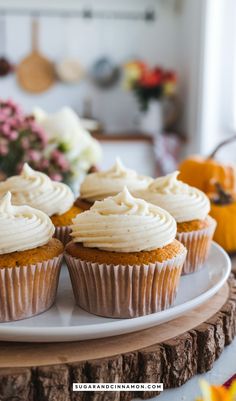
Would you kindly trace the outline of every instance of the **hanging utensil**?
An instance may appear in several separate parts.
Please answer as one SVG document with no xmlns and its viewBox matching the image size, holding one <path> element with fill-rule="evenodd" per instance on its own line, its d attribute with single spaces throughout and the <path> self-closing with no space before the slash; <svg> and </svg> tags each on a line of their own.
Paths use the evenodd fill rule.
<svg viewBox="0 0 236 401">
<path fill-rule="evenodd" d="M 84 76 L 84 72 L 79 60 L 75 58 L 70 56 L 69 47 L 69 45 L 74 42 L 71 42 L 70 27 L 71 26 L 70 22 L 66 16 L 64 24 L 63 22 L 65 31 L 64 33 L 65 49 L 64 54 L 65 56 L 61 61 L 57 63 L 56 68 L 56 72 L 59 79 L 63 82 L 70 84 L 74 83 L 78 83 L 83 77 Z"/>
<path fill-rule="evenodd" d="M 55 71 L 53 63 L 40 53 L 38 41 L 39 29 L 39 20 L 33 19 L 31 27 L 31 53 L 22 60 L 18 66 L 16 72 L 19 85 L 25 90 L 32 93 L 40 93 L 45 91 L 53 85 L 55 81 Z"/>
<path fill-rule="evenodd" d="M 111 59 L 107 57 L 101 57 L 96 61 L 92 67 L 91 72 L 91 77 L 96 86 L 100 87 L 101 88 L 108 88 L 113 86 L 118 82 L 120 75 L 120 71 L 119 67 L 115 65 Z"/>
<path fill-rule="evenodd" d="M 90 75 L 93 82 L 96 86 L 102 89 L 108 89 L 115 85 L 118 81 L 120 76 L 120 69 L 109 56 L 105 55 L 101 56 L 94 62 L 90 71 Z M 105 29 L 99 29 L 101 30 L 97 33 L 100 43 L 104 43 L 107 37 Z M 110 38 L 111 44 L 115 39 L 112 33 L 112 29 L 111 28 Z M 109 26 L 112 28 L 112 25 Z"/>
<path fill-rule="evenodd" d="M 68 58 L 63 60 L 56 65 L 56 70 L 58 78 L 63 82 L 70 84 L 75 83 L 77 83 L 82 79 L 83 75 L 83 70 L 78 60 L 70 58 Z"/>
<path fill-rule="evenodd" d="M 0 42 L 1 40 L 0 47 L 2 55 L 0 55 L 0 77 L 4 77 L 11 73 L 13 69 L 13 67 L 9 60 L 7 59 L 5 55 L 6 51 L 5 46 L 6 48 L 6 19 L 5 15 L 3 15 L 0 21 Z"/>
</svg>

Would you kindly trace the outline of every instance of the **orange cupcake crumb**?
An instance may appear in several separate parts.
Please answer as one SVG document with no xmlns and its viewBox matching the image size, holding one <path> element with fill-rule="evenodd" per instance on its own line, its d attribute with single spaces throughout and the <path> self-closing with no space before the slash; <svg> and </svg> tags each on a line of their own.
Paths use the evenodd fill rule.
<svg viewBox="0 0 236 401">
<path fill-rule="evenodd" d="M 208 219 L 204 219 L 206 220 L 194 220 L 186 222 L 177 223 L 177 232 L 181 233 L 184 232 L 188 232 L 200 230 L 206 228 L 210 227 L 210 223 Z"/>
<path fill-rule="evenodd" d="M 72 256 L 80 259 L 86 261 L 101 263 L 123 265 L 139 265 L 152 263 L 161 262 L 168 260 L 183 252 L 184 251 L 184 247 L 179 241 L 175 240 L 170 244 L 165 246 L 165 247 L 149 251 L 132 252 L 128 253 L 120 252 L 114 252 L 101 250 L 97 248 L 93 248 L 85 247 L 79 243 L 75 243 L 71 241 L 65 248 L 68 253 Z"/>
<path fill-rule="evenodd" d="M 48 243 L 42 246 L 33 249 L 5 254 L 0 255 L 0 270 L 8 267 L 12 267 L 25 266 L 42 262 L 53 258 L 63 253 L 64 248 L 62 243 L 58 239 L 52 238 Z"/>
<path fill-rule="evenodd" d="M 56 214 L 51 216 L 52 223 L 57 227 L 72 225 L 72 219 L 76 217 L 76 215 L 84 211 L 76 205 L 73 205 L 68 211 L 60 215 Z"/>
</svg>

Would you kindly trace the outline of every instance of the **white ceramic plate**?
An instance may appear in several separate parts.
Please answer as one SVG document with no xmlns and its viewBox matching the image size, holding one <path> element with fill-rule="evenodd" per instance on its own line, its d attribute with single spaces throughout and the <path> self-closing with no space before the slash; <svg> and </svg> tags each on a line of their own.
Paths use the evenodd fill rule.
<svg viewBox="0 0 236 401">
<path fill-rule="evenodd" d="M 86 312 L 75 305 L 68 273 L 65 265 L 62 269 L 56 303 L 49 311 L 38 316 L 20 321 L 0 324 L 0 340 L 9 341 L 38 342 L 49 342 L 70 341 L 92 339 L 117 335 L 136 331 L 158 325 L 171 320 L 200 305 L 213 296 L 224 284 L 230 274 L 231 266 L 231 262 L 228 256 L 220 246 L 215 243 L 212 243 L 209 259 L 204 267 L 200 272 L 190 275 L 181 277 L 178 295 L 174 306 L 164 311 L 141 317 L 130 319 L 118 319 L 104 318 L 93 315 Z"/>
</svg>

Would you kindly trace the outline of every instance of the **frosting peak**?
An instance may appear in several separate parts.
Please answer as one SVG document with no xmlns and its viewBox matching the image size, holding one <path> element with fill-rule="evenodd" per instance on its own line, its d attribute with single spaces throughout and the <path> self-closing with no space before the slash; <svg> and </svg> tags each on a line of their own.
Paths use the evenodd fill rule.
<svg viewBox="0 0 236 401">
<path fill-rule="evenodd" d="M 11 194 L 12 193 L 8 192 L 2 198 L 0 201 L 0 213 L 1 215 L 5 215 L 10 212 L 11 212 L 12 208 L 11 201 Z"/>
<path fill-rule="evenodd" d="M 136 177 L 137 173 L 134 170 L 128 169 L 127 170 L 119 157 L 116 157 L 115 163 L 110 169 L 105 172 L 101 172 L 100 176 L 103 177 L 109 176 L 112 177 L 126 177 L 127 173 L 129 172 L 130 175 L 134 177 Z"/>
<path fill-rule="evenodd" d="M 176 193 L 175 194 L 184 192 L 188 193 L 188 186 L 180 181 L 177 180 L 178 174 L 179 176 L 179 171 L 176 171 L 172 173 L 162 177 L 160 177 L 156 179 L 149 185 L 149 189 L 159 193 L 166 194 Z"/>
<path fill-rule="evenodd" d="M 72 237 L 75 242 L 82 242 L 85 247 L 90 247 L 117 252 L 136 252 L 144 250 L 152 250 L 157 248 L 161 248 L 170 243 L 174 240 L 176 233 L 176 224 L 174 218 L 166 211 L 141 199 L 134 198 L 125 187 L 124 190 L 116 196 L 107 198 L 102 201 L 96 201 L 90 210 L 80 214 L 73 220 L 72 231 Z"/>
<path fill-rule="evenodd" d="M 149 209 L 149 204 L 141 199 L 137 199 L 132 196 L 126 187 L 124 187 L 123 191 L 113 197 L 108 198 L 103 201 L 96 201 L 94 205 L 92 206 L 91 210 L 94 210 L 101 215 L 118 215 L 122 214 L 133 215 L 147 215 L 152 214 L 151 209 Z"/>
<path fill-rule="evenodd" d="M 33 178 L 34 174 L 34 170 L 26 163 L 24 163 L 22 170 L 22 175 L 23 177 L 32 176 Z"/>
<path fill-rule="evenodd" d="M 44 212 L 48 215 L 51 216 L 55 214 L 63 214 L 74 204 L 74 195 L 68 186 L 62 183 L 53 181 L 45 174 L 34 170 L 25 162 L 21 174 L 17 176 L 12 176 L 5 181 L 0 183 L 0 197 L 9 190 L 12 194 L 12 200 L 13 204 L 18 205 L 26 204 L 36 208 Z"/>
<path fill-rule="evenodd" d="M 41 211 L 25 205 L 23 206 L 13 206 L 11 202 L 11 193 L 7 192 L 0 200 L 0 254 L 10 253 L 16 251 L 22 251 L 32 249 L 44 245 L 52 238 L 55 229 L 49 217 Z"/>
<path fill-rule="evenodd" d="M 136 190 L 143 189 L 147 187 L 152 180 L 150 177 L 140 175 L 135 171 L 131 169 L 126 168 L 118 157 L 115 163 L 109 170 L 98 172 L 87 175 L 81 185 L 80 191 L 80 195 L 82 198 L 92 202 L 98 200 L 102 200 L 109 196 L 113 196 L 120 192 L 126 186 L 132 192 Z"/>
<path fill-rule="evenodd" d="M 206 218 L 210 210 L 210 202 L 207 196 L 203 192 L 196 188 L 188 185 L 177 179 L 179 172 L 176 171 L 163 177 L 160 177 L 156 179 L 150 184 L 146 190 L 136 192 L 136 195 L 139 196 L 147 201 L 164 208 L 174 217 L 177 222 L 191 221 L 196 219 L 203 220 Z"/>
</svg>

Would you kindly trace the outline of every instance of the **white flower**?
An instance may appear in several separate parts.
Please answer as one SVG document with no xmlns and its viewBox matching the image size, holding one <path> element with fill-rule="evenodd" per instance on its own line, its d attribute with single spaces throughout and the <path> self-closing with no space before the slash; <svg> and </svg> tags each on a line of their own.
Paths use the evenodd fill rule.
<svg viewBox="0 0 236 401">
<path fill-rule="evenodd" d="M 61 146 L 64 152 L 66 158 L 75 169 L 87 171 L 91 166 L 100 162 L 102 155 L 101 145 L 82 127 L 80 120 L 76 113 L 70 107 L 64 107 L 59 111 L 52 114 L 48 114 L 40 108 L 35 108 L 33 113 L 38 124 L 45 130 L 48 135 L 50 144 L 53 145 L 57 144 Z"/>
</svg>

